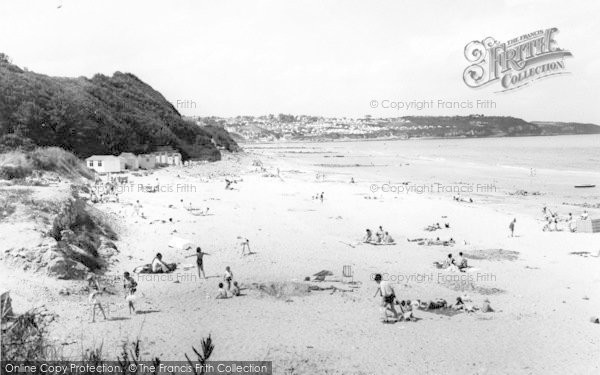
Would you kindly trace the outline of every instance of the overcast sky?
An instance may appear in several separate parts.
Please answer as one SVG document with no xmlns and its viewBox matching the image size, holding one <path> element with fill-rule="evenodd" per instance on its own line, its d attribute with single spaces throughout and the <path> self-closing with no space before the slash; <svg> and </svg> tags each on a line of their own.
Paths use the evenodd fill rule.
<svg viewBox="0 0 600 375">
<path fill-rule="evenodd" d="M 13 62 L 36 72 L 56 76 L 92 76 L 96 73 L 131 72 L 155 88 L 177 107 L 177 100 L 195 102 L 195 108 L 178 107 L 182 114 L 229 116 L 285 113 L 356 117 L 366 115 L 389 117 L 408 115 L 448 115 L 478 113 L 518 116 L 528 120 L 576 121 L 600 123 L 600 21 L 600 1 L 544 1 L 540 0 L 470 1 L 372 1 L 327 0 L 297 1 L 214 0 L 167 1 L 1 0 L 0 5 L 0 50 L 12 57 Z M 572 52 L 575 57 L 565 60 L 570 74 L 543 79 L 515 92 L 497 93 L 499 85 L 475 90 L 464 85 L 462 74 L 468 64 L 463 54 L 466 43 L 489 36 L 505 41 L 536 30 L 557 27 L 560 31 L 556 38 L 559 46 Z M 497 109 L 401 111 L 370 107 L 371 101 L 441 100 L 453 101 L 494 100 Z"/>
</svg>

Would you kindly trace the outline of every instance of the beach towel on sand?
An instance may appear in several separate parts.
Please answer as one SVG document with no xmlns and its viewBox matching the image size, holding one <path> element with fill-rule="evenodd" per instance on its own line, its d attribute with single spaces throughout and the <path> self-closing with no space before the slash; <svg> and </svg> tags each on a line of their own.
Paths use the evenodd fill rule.
<svg viewBox="0 0 600 375">
<path fill-rule="evenodd" d="M 171 240 L 168 245 L 169 247 L 178 249 L 183 250 L 189 249 L 189 248 L 193 247 L 193 244 L 189 241 L 185 239 L 178 237 L 173 236 Z"/>
<path fill-rule="evenodd" d="M 153 273 L 151 264 L 145 264 L 135 268 L 133 271 L 135 273 Z M 177 263 L 168 263 L 167 265 L 169 269 L 169 273 L 175 271 L 177 267 Z"/>
</svg>

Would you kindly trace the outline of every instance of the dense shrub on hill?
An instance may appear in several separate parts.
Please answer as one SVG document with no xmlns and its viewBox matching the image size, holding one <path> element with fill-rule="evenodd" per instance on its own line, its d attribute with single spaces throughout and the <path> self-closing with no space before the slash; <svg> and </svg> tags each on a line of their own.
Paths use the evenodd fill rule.
<svg viewBox="0 0 600 375">
<path fill-rule="evenodd" d="M 0 138 L 0 147 L 18 146 L 29 147 L 33 144 L 40 146 L 57 146 L 72 152 L 81 158 L 96 154 L 118 154 L 122 152 L 145 153 L 154 151 L 160 146 L 171 146 L 179 150 L 185 159 L 194 158 L 212 160 L 220 160 L 220 153 L 216 146 L 222 146 L 229 150 L 237 150 L 238 146 L 224 129 L 205 129 L 183 119 L 176 109 L 158 92 L 132 74 L 117 72 L 111 77 L 98 74 L 91 78 L 58 78 L 25 71 L 10 63 L 9 58 L 0 58 Z"/>
</svg>

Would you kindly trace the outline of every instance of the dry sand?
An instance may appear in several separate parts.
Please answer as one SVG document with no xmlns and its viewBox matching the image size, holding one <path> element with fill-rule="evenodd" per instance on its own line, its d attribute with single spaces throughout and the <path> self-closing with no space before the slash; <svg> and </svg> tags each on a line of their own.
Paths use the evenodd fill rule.
<svg viewBox="0 0 600 375">
<path fill-rule="evenodd" d="M 316 183 L 314 171 L 295 163 L 292 157 L 279 161 L 272 158 L 246 154 L 226 157 L 223 162 L 191 168 L 171 168 L 133 179 L 135 183 L 160 183 L 168 192 L 150 193 L 135 191 L 121 193 L 121 203 L 107 203 L 96 206 L 113 216 L 120 236 L 118 260 L 104 276 L 116 280 L 117 295 L 104 295 L 101 300 L 109 306 L 110 320 L 91 323 L 86 294 L 58 295 L 60 288 L 80 289 L 82 282 L 52 280 L 40 274 L 17 272 L 2 264 L 1 282 L 10 289 L 17 312 L 42 304 L 57 315 L 50 335 L 64 350 L 64 355 L 77 358 L 82 348 L 102 345 L 106 358 L 118 354 L 122 342 L 140 337 L 145 358 L 158 356 L 165 360 L 179 360 L 210 333 L 216 345 L 213 360 L 272 360 L 276 374 L 352 374 L 445 373 L 454 374 L 559 373 L 598 374 L 600 346 L 600 325 L 589 323 L 590 316 L 600 315 L 600 258 L 571 255 L 571 251 L 599 252 L 598 234 L 543 233 L 539 218 L 520 208 L 518 196 L 501 204 L 457 203 L 447 196 L 371 194 L 368 181 L 358 178 L 354 185 L 331 176 Z M 463 313 L 452 317 L 416 310 L 419 321 L 382 325 L 372 275 L 378 271 L 392 279 L 398 298 L 425 299 L 442 298 L 451 301 L 466 291 L 478 306 L 488 297 L 496 313 Z M 151 261 L 159 250 L 167 261 L 179 263 L 176 273 L 159 277 L 138 276 L 138 315 L 129 316 L 119 283 L 122 272 Z M 245 287 L 255 283 L 289 283 L 279 298 L 248 288 L 241 297 L 224 300 L 213 299 L 226 266 L 231 266 L 235 278 Z M 340 278 L 343 265 L 352 265 L 359 288 L 340 283 L 324 282 L 353 292 L 314 291 L 309 293 L 293 284 L 325 268 Z M 436 270 L 431 263 L 463 250 L 477 257 L 469 262 L 478 270 L 463 275 Z M 172 236 L 188 239 L 211 254 L 204 258 L 208 280 L 197 280 L 192 251 L 167 247 Z M 380 224 L 398 241 L 396 246 L 374 246 L 358 243 L 367 227 L 375 231 Z M 419 246 L 406 238 L 438 237 L 457 240 L 455 247 Z M 195 216 L 183 209 L 180 200 L 198 207 L 210 207 L 210 216 Z M 280 177 L 265 177 L 251 162 L 260 157 L 271 174 L 279 167 Z M 451 228 L 429 233 L 422 229 L 433 222 L 451 222 Z M 238 236 L 249 238 L 253 255 L 241 256 Z M 509 238 L 508 222 L 518 216 L 517 237 Z M 138 199 L 143 206 L 144 219 L 133 214 L 132 205 Z M 243 179 L 225 191 L 225 178 Z M 326 194 L 323 202 L 311 199 L 318 191 Z M 16 232 L 3 232 L 0 239 L 14 238 Z M 462 284 L 455 277 L 474 278 Z"/>
</svg>

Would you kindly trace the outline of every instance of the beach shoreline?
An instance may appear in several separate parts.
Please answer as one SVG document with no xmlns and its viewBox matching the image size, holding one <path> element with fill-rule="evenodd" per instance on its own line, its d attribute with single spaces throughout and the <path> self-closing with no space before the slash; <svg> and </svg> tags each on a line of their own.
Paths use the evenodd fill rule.
<svg viewBox="0 0 600 375">
<path fill-rule="evenodd" d="M 12 290 L 15 309 L 20 312 L 43 304 L 57 315 L 51 326 L 51 337 L 68 355 L 76 356 L 80 347 L 102 346 L 108 357 L 117 354 L 123 341 L 140 338 L 145 357 L 159 356 L 165 360 L 179 360 L 210 333 L 215 343 L 214 360 L 272 360 L 277 374 L 293 368 L 299 373 L 392 373 L 400 367 L 408 373 L 518 373 L 567 371 L 593 374 L 597 369 L 598 334 L 588 318 L 600 312 L 598 258 L 572 255 L 574 251 L 597 253 L 597 234 L 541 231 L 540 197 L 477 194 L 474 203 L 454 201 L 451 194 L 374 194 L 370 189 L 372 174 L 357 170 L 338 172 L 328 170 L 320 180 L 314 174 L 320 172 L 303 155 L 291 154 L 279 159 L 268 153 L 251 151 L 240 154 L 225 154 L 222 161 L 191 167 L 169 167 L 141 177 L 130 176 L 134 184 L 160 184 L 174 189 L 163 192 L 128 191 L 120 194 L 120 202 L 95 205 L 118 223 L 117 260 L 105 273 L 105 280 L 114 280 L 115 294 L 103 296 L 111 320 L 90 323 L 86 294 L 79 293 L 81 282 L 54 280 L 42 275 L 2 268 L 9 290 L 23 282 L 30 287 Z M 464 313 L 450 317 L 419 310 L 415 314 L 421 321 L 381 325 L 378 301 L 374 296 L 373 274 L 381 273 L 392 282 L 399 298 L 428 300 L 442 297 L 451 303 L 466 292 L 478 306 L 488 298 L 495 313 Z M 120 289 L 121 274 L 151 260 L 158 251 L 179 267 L 175 273 L 162 276 L 137 275 L 140 314 L 129 316 Z M 303 278 L 328 269 L 339 279 L 344 265 L 352 266 L 358 289 L 335 281 L 309 285 L 332 286 L 350 291 L 305 291 Z M 478 255 L 469 261 L 477 269 L 470 279 L 433 268 L 432 263 L 458 251 Z M 215 300 L 216 284 L 223 279 L 225 266 L 230 266 L 246 295 L 224 300 Z M 208 280 L 197 279 L 192 249 L 176 249 L 167 245 L 174 237 L 186 239 L 211 255 L 204 258 Z M 376 230 L 381 224 L 398 242 L 393 246 L 374 246 L 360 243 L 366 227 Z M 425 246 L 407 240 L 422 237 L 454 238 L 455 246 Z M 249 238 L 253 255 L 241 256 L 239 238 Z M 193 216 L 184 205 L 211 209 L 209 216 Z M 450 224 L 450 228 L 430 233 L 422 229 L 437 222 Z M 259 285 L 284 288 L 276 298 L 261 291 Z M 508 223 L 517 216 L 517 237 L 509 237 Z M 514 351 L 537 349 L 527 358 L 514 358 Z M 131 207 L 139 199 L 145 219 L 134 214 Z M 232 190 L 225 190 L 225 179 L 237 180 Z M 576 336 L 571 346 L 562 345 L 562 338 Z M 515 258 L 499 256 L 497 250 L 516 253 Z M 313 196 L 324 192 L 323 202 Z M 68 288 L 70 295 L 58 293 Z M 348 183 L 351 174 L 357 182 Z"/>
</svg>

